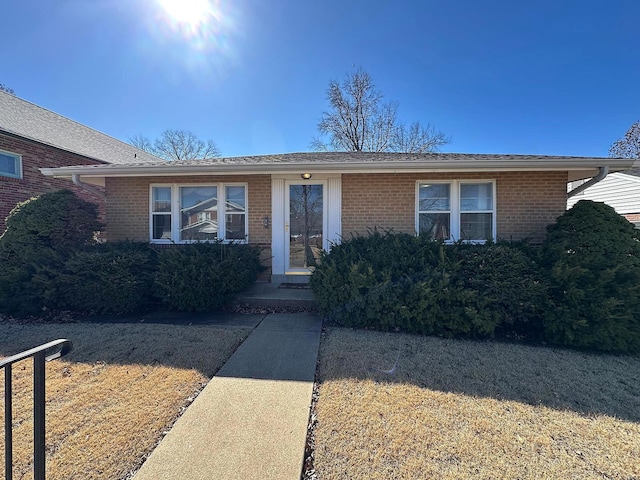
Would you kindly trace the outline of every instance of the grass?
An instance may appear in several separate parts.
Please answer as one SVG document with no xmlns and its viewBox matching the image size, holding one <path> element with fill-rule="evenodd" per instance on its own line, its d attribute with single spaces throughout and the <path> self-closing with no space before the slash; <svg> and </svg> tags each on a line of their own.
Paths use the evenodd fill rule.
<svg viewBox="0 0 640 480">
<path fill-rule="evenodd" d="M 69 356 L 47 363 L 47 439 L 47 479 L 128 479 L 137 469 L 175 420 L 249 333 L 250 329 L 224 329 L 211 326 L 73 324 L 18 325 L 0 323 L 0 356 L 7 356 L 57 338 L 67 338 L 73 341 L 74 349 Z M 32 362 L 27 360 L 13 366 L 14 408 L 14 479 L 27 479 L 33 477 L 32 454 Z M 0 426 L 0 459 L 4 466 L 4 422 Z"/>
<path fill-rule="evenodd" d="M 565 350 L 488 342 L 455 341 L 436 338 L 332 328 L 325 333 L 321 346 L 318 375 L 319 389 L 315 435 L 315 468 L 319 479 L 404 479 L 427 478 L 530 479 L 553 478 L 596 479 L 639 479 L 640 472 L 640 358 L 597 355 Z"/>
</svg>

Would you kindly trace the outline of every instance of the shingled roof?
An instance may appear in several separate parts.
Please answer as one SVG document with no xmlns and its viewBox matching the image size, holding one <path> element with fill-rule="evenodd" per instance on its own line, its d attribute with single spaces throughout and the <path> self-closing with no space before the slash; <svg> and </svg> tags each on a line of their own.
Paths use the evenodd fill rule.
<svg viewBox="0 0 640 480">
<path fill-rule="evenodd" d="M 569 172 L 568 181 L 594 177 L 601 167 L 608 167 L 610 172 L 622 171 L 634 167 L 634 160 L 603 157 L 583 157 L 527 155 L 437 153 L 420 154 L 398 153 L 338 152 L 303 152 L 282 154 L 221 158 L 187 161 L 160 161 L 123 165 L 87 165 L 40 169 L 44 175 L 62 178 L 82 177 L 84 181 L 98 185 L 104 185 L 104 178 L 138 176 L 159 176 L 172 177 L 200 175 L 302 174 L 359 173 L 415 173 L 444 172 L 561 171 Z"/>
<path fill-rule="evenodd" d="M 4 132 L 11 135 L 24 138 L 97 160 L 107 164 L 114 164 L 125 165 L 142 162 L 161 163 L 162 160 L 130 145 L 51 111 L 7 93 L 0 91 L 0 133 Z"/>
<path fill-rule="evenodd" d="M 447 153 L 424 153 L 420 154 L 377 152 L 300 152 L 292 153 L 191 160 L 189 161 L 167 161 L 156 159 L 151 162 L 141 162 L 131 165 L 104 165 L 65 167 L 73 170 L 80 169 L 86 172 L 100 171 L 108 175 L 110 171 L 137 171 L 163 169 L 169 171 L 186 170 L 201 170 L 209 172 L 233 170 L 238 171 L 260 169 L 271 170 L 286 169 L 290 167 L 321 167 L 325 170 L 347 169 L 351 166 L 375 169 L 381 165 L 385 169 L 451 169 L 468 168 L 482 170 L 511 169 L 535 169 L 558 170 L 592 168 L 607 164 L 614 171 L 629 169 L 635 161 L 631 159 L 620 159 L 605 157 L 582 157 L 535 155 Z"/>
</svg>

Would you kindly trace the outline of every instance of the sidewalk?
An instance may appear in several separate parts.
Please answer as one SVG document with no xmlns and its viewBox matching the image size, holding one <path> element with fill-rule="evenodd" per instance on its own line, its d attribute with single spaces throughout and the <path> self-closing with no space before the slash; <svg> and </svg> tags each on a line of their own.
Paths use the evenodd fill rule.
<svg viewBox="0 0 640 480">
<path fill-rule="evenodd" d="M 301 475 L 309 412 L 322 323 L 320 316 L 307 313 L 267 315 L 210 382 L 169 432 L 135 476 L 134 480 L 197 480 L 223 479 L 227 480 L 257 478 L 298 480 Z"/>
</svg>

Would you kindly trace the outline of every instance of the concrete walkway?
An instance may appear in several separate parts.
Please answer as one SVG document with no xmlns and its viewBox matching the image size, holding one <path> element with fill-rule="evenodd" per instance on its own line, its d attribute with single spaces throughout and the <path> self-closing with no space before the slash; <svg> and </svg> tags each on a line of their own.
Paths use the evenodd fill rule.
<svg viewBox="0 0 640 480">
<path fill-rule="evenodd" d="M 320 316 L 307 313 L 267 315 L 210 382 L 172 428 L 135 476 L 134 480 L 195 479 L 223 479 L 227 480 L 257 478 L 298 480 L 301 475 L 309 412 L 322 323 Z"/>
</svg>

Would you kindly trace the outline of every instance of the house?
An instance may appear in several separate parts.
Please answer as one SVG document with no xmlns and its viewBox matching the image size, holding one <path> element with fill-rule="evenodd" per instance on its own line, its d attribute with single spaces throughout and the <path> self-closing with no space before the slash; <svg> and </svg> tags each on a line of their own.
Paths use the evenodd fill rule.
<svg viewBox="0 0 640 480">
<path fill-rule="evenodd" d="M 126 164 L 143 161 L 159 161 L 159 159 L 123 142 L 10 94 L 0 91 L 0 235 L 5 229 L 5 220 L 12 208 L 18 203 L 40 194 L 65 188 L 73 190 L 81 197 L 98 205 L 104 212 L 104 199 L 101 187 L 83 188 L 81 184 L 75 185 L 66 181 L 42 175 L 38 168 L 53 168 L 71 165 L 85 165 Z"/>
<path fill-rule="evenodd" d="M 105 189 L 107 233 L 109 240 L 137 240 L 162 245 L 212 239 L 248 243 L 260 246 L 274 282 L 303 280 L 307 278 L 322 250 L 352 234 L 365 234 L 374 227 L 412 233 L 419 231 L 442 240 L 530 239 L 541 242 L 548 226 L 566 210 L 567 182 L 594 177 L 606 170 L 613 172 L 629 169 L 634 160 L 606 158 L 437 153 L 431 154 L 319 152 L 227 158 L 197 161 L 75 166 L 41 169 L 47 177 L 78 180 Z"/>
<path fill-rule="evenodd" d="M 571 208 L 576 203 L 581 200 L 590 200 L 599 202 L 603 202 L 614 208 L 617 213 L 623 216 L 638 227 L 640 226 L 640 169 L 631 169 L 623 172 L 619 172 L 610 174 L 600 181 L 569 198 L 567 204 L 567 208 Z M 571 183 L 570 188 L 576 188 L 583 182 L 581 181 Z"/>
</svg>

